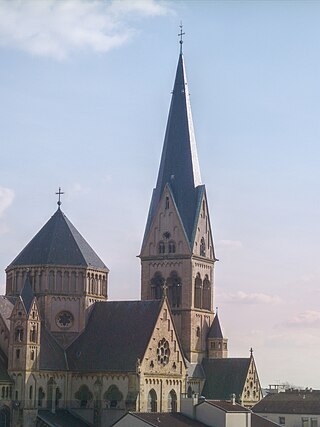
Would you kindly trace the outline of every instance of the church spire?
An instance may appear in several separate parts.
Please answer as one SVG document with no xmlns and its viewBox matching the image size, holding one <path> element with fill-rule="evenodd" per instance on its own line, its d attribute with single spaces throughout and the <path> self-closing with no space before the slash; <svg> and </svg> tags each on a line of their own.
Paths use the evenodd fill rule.
<svg viewBox="0 0 320 427">
<path fill-rule="evenodd" d="M 183 54 L 180 52 L 167 124 L 163 148 L 156 187 L 153 194 L 145 236 L 147 235 L 157 208 L 166 185 L 170 187 L 178 210 L 184 226 L 186 234 L 191 242 L 196 210 L 197 200 L 197 192 L 196 188 L 201 184 L 201 178 L 196 145 L 187 80 L 186 75 Z"/>
</svg>

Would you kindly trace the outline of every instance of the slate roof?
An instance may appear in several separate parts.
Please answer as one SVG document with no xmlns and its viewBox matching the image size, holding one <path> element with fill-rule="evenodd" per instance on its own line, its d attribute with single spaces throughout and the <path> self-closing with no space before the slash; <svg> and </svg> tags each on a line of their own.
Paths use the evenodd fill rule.
<svg viewBox="0 0 320 427">
<path fill-rule="evenodd" d="M 4 352 L 0 349 L 0 384 L 3 383 L 7 384 L 9 383 L 13 383 L 13 382 L 9 375 L 7 370 L 8 366 L 8 361 L 7 357 Z"/>
<path fill-rule="evenodd" d="M 280 425 L 272 421 L 262 417 L 256 414 L 252 413 L 251 414 L 251 427 L 275 427 Z"/>
<path fill-rule="evenodd" d="M 216 314 L 208 334 L 208 338 L 214 338 L 223 339 L 223 336 L 219 320 L 218 315 L 219 314 Z"/>
<path fill-rule="evenodd" d="M 68 361 L 70 369 L 74 371 L 84 371 L 88 372 L 101 371 L 120 371 L 135 372 L 137 359 L 138 358 L 142 359 L 153 331 L 162 304 L 161 300 L 151 301 L 116 301 L 96 302 L 91 312 L 87 327 L 81 335 L 68 347 L 67 352 Z"/>
<path fill-rule="evenodd" d="M 15 298 L 0 295 L 0 313 L 9 331 L 10 329 L 10 321 L 9 319 L 11 315 L 14 306 L 15 300 Z"/>
<path fill-rule="evenodd" d="M 70 413 L 69 411 L 61 409 L 57 409 L 55 414 L 48 410 L 38 410 L 38 414 L 37 419 L 41 420 L 42 422 L 46 423 L 47 426 L 52 427 L 87 427 L 92 425 Z"/>
<path fill-rule="evenodd" d="M 40 360 L 39 364 L 41 370 L 56 371 L 61 371 L 68 370 L 68 366 L 65 351 L 58 343 L 48 330 L 43 325 L 41 329 L 40 344 Z"/>
<path fill-rule="evenodd" d="M 227 400 L 206 400 L 198 404 L 200 405 L 206 403 L 216 407 L 224 411 L 225 412 L 250 412 L 250 410 L 244 407 L 237 403 L 233 404 L 231 401 Z"/>
<path fill-rule="evenodd" d="M 191 243 L 193 233 L 199 194 L 196 188 L 201 185 L 201 179 L 191 112 L 191 109 L 186 76 L 183 55 L 180 53 L 175 79 L 164 142 L 160 165 L 156 187 L 153 192 L 145 233 L 144 241 L 146 238 L 166 184 L 170 186 L 176 204 L 185 229 L 186 234 Z"/>
<path fill-rule="evenodd" d="M 224 359 L 203 359 L 202 364 L 206 379 L 202 394 L 207 399 L 211 399 L 228 400 L 233 393 L 235 394 L 237 399 L 241 395 L 244 387 L 251 359 L 249 358 L 226 358 Z"/>
<path fill-rule="evenodd" d="M 199 363 L 191 363 L 188 361 L 187 360 L 187 364 L 188 374 L 189 378 L 205 379 L 205 375 L 201 364 Z"/>
<path fill-rule="evenodd" d="M 270 394 L 266 396 L 252 408 L 252 412 L 260 413 L 299 414 L 315 414 L 320 415 L 320 390 L 315 390 L 311 391 L 307 390 L 287 390 L 287 391 L 278 393 Z"/>
<path fill-rule="evenodd" d="M 91 267 L 105 270 L 107 268 L 103 262 L 69 220 L 59 207 L 56 212 L 13 261 L 8 268 L 20 265 L 64 265 L 86 267 Z"/>
<path fill-rule="evenodd" d="M 34 293 L 32 289 L 32 287 L 29 276 L 27 275 L 26 279 L 20 294 L 20 297 L 22 301 L 24 306 L 27 313 L 29 313 L 34 297 Z"/>
<path fill-rule="evenodd" d="M 123 418 L 127 416 L 132 416 L 137 419 L 141 420 L 151 426 L 155 426 L 160 427 L 158 426 L 173 427 L 185 427 L 189 426 L 194 427 L 206 427 L 206 425 L 198 421 L 192 419 L 180 413 L 159 413 L 152 412 L 148 413 L 131 413 L 125 414 Z M 112 425 L 117 427 L 117 422 Z"/>
</svg>

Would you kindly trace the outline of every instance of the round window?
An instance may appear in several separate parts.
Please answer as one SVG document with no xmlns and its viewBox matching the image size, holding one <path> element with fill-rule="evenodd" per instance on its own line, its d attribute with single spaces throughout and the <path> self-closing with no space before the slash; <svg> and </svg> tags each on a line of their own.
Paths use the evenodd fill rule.
<svg viewBox="0 0 320 427">
<path fill-rule="evenodd" d="M 56 323 L 59 328 L 64 329 L 68 329 L 73 325 L 73 321 L 74 319 L 72 313 L 71 313 L 68 311 L 61 311 L 56 317 Z"/>
</svg>

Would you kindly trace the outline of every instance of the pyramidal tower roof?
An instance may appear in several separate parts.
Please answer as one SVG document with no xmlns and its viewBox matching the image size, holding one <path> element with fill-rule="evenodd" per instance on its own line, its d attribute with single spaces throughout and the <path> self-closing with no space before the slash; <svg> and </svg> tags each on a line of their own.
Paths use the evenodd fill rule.
<svg viewBox="0 0 320 427">
<path fill-rule="evenodd" d="M 63 265 L 85 267 L 91 267 L 101 269 L 108 269 L 103 262 L 64 214 L 59 207 L 55 213 L 43 227 L 12 262 L 9 267 L 24 265 Z"/>
<path fill-rule="evenodd" d="M 201 184 L 201 178 L 196 146 L 191 110 L 188 87 L 186 76 L 183 54 L 180 52 L 168 118 L 162 154 L 156 187 L 153 193 L 146 230 L 145 238 L 148 232 L 164 189 L 167 184 L 170 186 L 172 192 L 187 235 L 191 242 L 197 201 L 197 192 L 196 188 Z"/>
<path fill-rule="evenodd" d="M 223 336 L 220 324 L 220 322 L 218 317 L 218 313 L 216 313 L 208 335 L 208 338 L 212 338 L 217 339 L 215 338 L 222 339 L 223 339 Z"/>
</svg>

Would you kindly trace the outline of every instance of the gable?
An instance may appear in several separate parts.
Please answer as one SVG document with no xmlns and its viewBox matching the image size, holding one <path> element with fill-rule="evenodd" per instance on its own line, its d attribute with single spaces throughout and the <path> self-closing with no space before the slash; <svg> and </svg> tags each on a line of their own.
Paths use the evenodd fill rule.
<svg viewBox="0 0 320 427">
<path fill-rule="evenodd" d="M 186 365 L 181 346 L 175 328 L 169 307 L 166 298 L 163 302 L 157 319 L 141 363 L 141 367 L 145 374 L 173 376 L 176 375 L 185 375 L 186 371 Z"/>
<path fill-rule="evenodd" d="M 195 218 L 194 228 L 192 237 L 193 253 L 199 256 L 203 256 L 210 259 L 215 260 L 214 248 L 212 235 L 211 228 L 209 212 L 205 188 L 204 184 L 203 186 L 197 188 L 198 192 L 197 207 Z"/>
<path fill-rule="evenodd" d="M 150 256 L 155 256 L 169 254 L 190 254 L 190 247 L 186 232 L 176 205 L 175 200 L 169 185 L 166 185 L 159 203 L 149 230 L 145 238 L 141 252 L 141 257 Z M 170 250 L 169 245 L 174 245 L 175 251 Z"/>
</svg>

